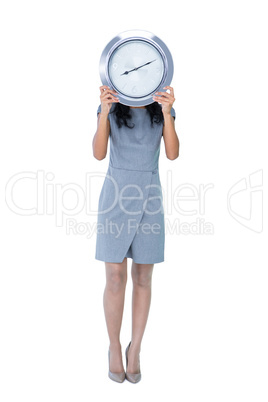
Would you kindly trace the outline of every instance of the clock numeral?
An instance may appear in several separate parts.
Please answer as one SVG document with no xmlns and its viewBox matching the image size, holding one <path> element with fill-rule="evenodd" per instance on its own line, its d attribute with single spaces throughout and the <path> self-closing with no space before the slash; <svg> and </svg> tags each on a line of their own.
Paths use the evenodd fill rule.
<svg viewBox="0 0 268 402">
<path fill-rule="evenodd" d="M 113 65 L 112 65 L 114 70 L 116 70 L 118 66 L 118 64 L 117 63 L 113 63 Z"/>
</svg>

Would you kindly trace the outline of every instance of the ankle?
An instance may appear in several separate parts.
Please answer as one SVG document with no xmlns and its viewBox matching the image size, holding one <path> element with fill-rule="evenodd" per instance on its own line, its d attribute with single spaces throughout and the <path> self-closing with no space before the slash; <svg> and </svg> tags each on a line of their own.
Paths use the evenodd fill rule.
<svg viewBox="0 0 268 402">
<path fill-rule="evenodd" d="M 141 344 L 139 343 L 135 343 L 131 342 L 130 347 L 129 349 L 136 354 L 139 354 L 141 349 Z"/>
<path fill-rule="evenodd" d="M 120 341 L 115 341 L 117 342 L 112 341 L 114 342 L 110 342 L 109 349 L 111 350 L 115 350 L 115 351 L 117 350 L 121 350 L 121 345 Z"/>
</svg>

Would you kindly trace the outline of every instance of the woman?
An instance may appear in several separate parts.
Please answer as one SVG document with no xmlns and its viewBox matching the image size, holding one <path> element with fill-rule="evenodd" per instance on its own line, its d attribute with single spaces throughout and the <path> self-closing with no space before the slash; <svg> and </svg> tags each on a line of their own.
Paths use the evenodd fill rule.
<svg viewBox="0 0 268 402">
<path fill-rule="evenodd" d="M 140 358 L 141 343 L 148 317 L 151 299 L 151 283 L 154 264 L 164 261 L 165 230 L 161 186 L 158 169 L 158 161 L 162 136 L 164 140 L 167 159 L 174 160 L 179 156 L 179 140 L 175 130 L 175 111 L 172 106 L 175 100 L 173 87 L 164 87 L 171 92 L 156 92 L 152 97 L 153 103 L 144 107 L 129 107 L 120 103 L 115 91 L 104 85 L 100 87 L 100 104 L 98 110 L 98 126 L 92 143 L 94 157 L 99 160 L 106 158 L 108 141 L 110 137 L 110 161 L 99 199 L 98 226 L 95 258 L 105 262 L 106 274 L 106 285 L 103 298 L 105 316 L 110 343 L 109 348 L 109 376 L 113 381 L 122 382 L 126 379 L 136 384 L 141 379 Z M 126 358 L 126 373 L 123 367 L 120 334 L 124 305 L 124 301 L 127 278 L 127 258 L 133 258 L 131 274 L 133 283 L 132 306 L 132 338 L 125 352 Z"/>
</svg>

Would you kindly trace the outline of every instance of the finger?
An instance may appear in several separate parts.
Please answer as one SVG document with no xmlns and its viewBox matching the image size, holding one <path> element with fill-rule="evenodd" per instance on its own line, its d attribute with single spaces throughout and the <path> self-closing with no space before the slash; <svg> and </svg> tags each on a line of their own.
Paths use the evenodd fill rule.
<svg viewBox="0 0 268 402">
<path fill-rule="evenodd" d="M 118 93 L 116 91 L 112 90 L 109 86 L 103 85 L 104 86 L 100 86 L 100 89 L 102 93 L 107 91 L 115 93 Z"/>
<path fill-rule="evenodd" d="M 113 98 L 109 100 L 108 99 L 107 103 L 114 103 L 112 102 L 119 103 L 120 101 L 120 100 L 116 98 Z"/>
<path fill-rule="evenodd" d="M 164 95 L 155 95 L 154 94 L 153 99 L 157 100 L 159 99 L 167 101 L 170 103 L 174 103 L 175 99 L 175 97 L 174 99 L 171 95 L 164 93 L 162 94 Z"/>
<path fill-rule="evenodd" d="M 105 94 L 102 98 L 101 96 L 101 101 L 105 101 L 109 102 L 114 101 L 119 101 L 119 99 L 109 94 Z"/>
<path fill-rule="evenodd" d="M 104 85 L 102 86 L 99 87 L 99 88 L 102 94 L 104 91 L 106 90 L 104 89 L 108 89 L 110 88 Z"/>
<path fill-rule="evenodd" d="M 111 91 L 107 92 L 109 91 L 105 92 L 107 91 L 103 92 L 100 96 L 100 98 L 102 98 L 108 96 L 114 96 L 119 95 L 115 92 L 109 92 Z"/>
<path fill-rule="evenodd" d="M 156 101 L 159 103 L 166 106 L 171 106 L 172 108 L 172 105 L 168 102 L 164 102 L 166 101 L 158 100 L 160 101 Z"/>
<path fill-rule="evenodd" d="M 165 86 L 167 87 L 164 87 L 164 89 L 169 89 L 170 90 L 170 94 L 174 97 L 174 91 L 173 87 L 169 86 Z"/>
<path fill-rule="evenodd" d="M 99 87 L 101 90 L 110 89 L 110 87 L 106 85 L 103 85 Z"/>
<path fill-rule="evenodd" d="M 106 90 L 108 91 L 106 91 L 100 95 L 102 96 L 100 97 L 113 96 L 117 94 L 118 93 L 110 91 Z"/>
<path fill-rule="evenodd" d="M 108 92 L 103 92 L 105 93 L 101 94 L 100 99 L 104 99 L 108 98 L 115 97 L 112 93 Z"/>
<path fill-rule="evenodd" d="M 113 94 L 118 95 L 118 93 L 117 92 L 113 90 L 107 89 L 108 90 L 104 90 L 101 94 L 101 96 L 104 95 L 109 94 Z"/>
<path fill-rule="evenodd" d="M 159 95 L 165 97 L 170 98 L 174 97 L 172 95 L 166 92 L 156 92 L 155 95 Z"/>
<path fill-rule="evenodd" d="M 154 98 L 155 101 L 163 105 L 167 105 L 165 106 L 171 105 L 169 106 L 173 107 L 173 102 L 169 102 L 171 101 L 165 99 L 162 97 L 157 99 Z"/>
</svg>

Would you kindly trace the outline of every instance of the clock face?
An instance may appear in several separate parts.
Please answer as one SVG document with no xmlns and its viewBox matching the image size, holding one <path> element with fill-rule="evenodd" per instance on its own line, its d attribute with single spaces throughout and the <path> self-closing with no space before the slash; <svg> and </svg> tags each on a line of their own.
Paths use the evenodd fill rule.
<svg viewBox="0 0 268 402">
<path fill-rule="evenodd" d="M 159 86 L 164 76 L 165 68 L 162 56 L 155 46 L 143 40 L 129 40 L 117 47 L 113 52 L 109 60 L 108 67 L 108 71 L 109 77 L 115 89 L 123 94 L 132 98 L 139 98 L 147 96 L 153 93 Z"/>
</svg>

